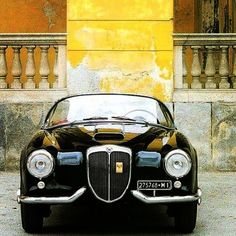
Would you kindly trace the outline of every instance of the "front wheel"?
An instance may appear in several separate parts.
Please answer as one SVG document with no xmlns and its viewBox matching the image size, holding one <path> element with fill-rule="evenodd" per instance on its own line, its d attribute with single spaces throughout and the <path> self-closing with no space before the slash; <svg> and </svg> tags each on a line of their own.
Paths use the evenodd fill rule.
<svg viewBox="0 0 236 236">
<path fill-rule="evenodd" d="M 175 228 L 178 232 L 187 233 L 191 233 L 194 229 L 196 224 L 197 212 L 197 202 L 190 202 L 188 203 L 184 203 L 176 205 L 175 210 L 175 214 L 174 212 L 175 218 Z"/>
<path fill-rule="evenodd" d="M 22 226 L 25 231 L 29 233 L 36 233 L 42 231 L 43 225 L 43 214 L 42 207 L 39 206 L 41 205 L 29 204 L 21 203 L 21 214 Z"/>
</svg>

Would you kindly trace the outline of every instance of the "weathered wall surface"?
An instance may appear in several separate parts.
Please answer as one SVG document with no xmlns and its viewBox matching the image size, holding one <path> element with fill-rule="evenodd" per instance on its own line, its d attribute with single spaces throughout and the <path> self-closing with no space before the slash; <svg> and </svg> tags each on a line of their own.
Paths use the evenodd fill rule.
<svg viewBox="0 0 236 236">
<path fill-rule="evenodd" d="M 3 33 L 20 33 L 43 32 L 66 32 L 66 14 L 67 10 L 66 5 L 66 0 L 0 0 L 0 13 L 1 17 L 0 32 Z"/>
<path fill-rule="evenodd" d="M 191 33 L 198 32 L 200 28 L 200 23 L 199 21 L 200 17 L 199 12 L 200 1 L 196 0 L 174 0 L 174 32 L 177 33 Z"/>
<path fill-rule="evenodd" d="M 196 149 L 198 154 L 200 169 L 207 170 L 230 171 L 236 171 L 236 150 L 235 146 L 236 140 L 236 103 L 174 103 L 174 115 L 177 128 L 185 134 L 189 138 Z"/>
<path fill-rule="evenodd" d="M 172 94 L 173 73 L 172 69 L 173 51 L 173 43 L 172 39 L 173 25 L 173 1 L 157 0 L 151 0 L 147 1 L 139 0 L 124 0 L 116 1 L 94 0 L 68 0 L 68 74 L 69 88 L 71 93 L 81 92 L 113 92 L 136 93 L 144 94 L 154 96 L 165 101 L 170 101 Z"/>
<path fill-rule="evenodd" d="M 208 169 L 211 165 L 211 108 L 211 103 L 176 103 L 174 106 L 174 111 L 175 121 L 177 128 L 185 134 L 190 140 L 197 151 L 199 159 L 199 166 Z"/>
<path fill-rule="evenodd" d="M 20 155 L 21 151 L 25 145 L 29 142 L 33 134 L 40 128 L 41 120 L 43 117 L 44 112 L 48 110 L 52 103 L 43 103 L 37 102 L 35 103 L 16 103 L 8 104 L 10 103 L 0 104 L 0 130 L 1 134 L 0 145 L 0 170 L 5 170 L 19 169 L 19 163 Z"/>
<path fill-rule="evenodd" d="M 226 170 L 224 171 L 236 170 L 236 103 L 215 103 L 212 107 L 212 146 L 212 161 L 214 169 Z"/>
</svg>

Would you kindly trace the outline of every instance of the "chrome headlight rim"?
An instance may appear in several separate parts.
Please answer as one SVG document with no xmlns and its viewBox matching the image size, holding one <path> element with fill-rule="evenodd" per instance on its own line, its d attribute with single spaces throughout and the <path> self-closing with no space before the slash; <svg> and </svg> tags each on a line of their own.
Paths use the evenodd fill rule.
<svg viewBox="0 0 236 236">
<path fill-rule="evenodd" d="M 55 161 L 52 155 L 47 150 L 43 149 L 39 149 L 32 152 L 28 157 L 26 165 L 27 167 L 28 172 L 34 177 L 37 178 L 42 179 L 47 177 L 53 173 L 55 166 Z M 49 169 L 47 173 L 46 174 L 42 174 L 38 173 L 38 174 L 32 171 L 31 166 L 32 161 L 37 155 L 42 155 L 46 156 L 49 160 L 51 164 Z"/>
<path fill-rule="evenodd" d="M 180 149 L 177 149 L 173 150 L 166 154 L 166 156 L 164 158 L 164 168 L 166 173 L 171 177 L 173 177 L 177 179 L 181 178 L 187 175 L 190 171 L 192 167 L 192 161 L 189 155 L 184 151 Z M 186 160 L 188 164 L 188 167 L 184 174 L 178 175 L 173 175 L 168 172 L 167 163 L 171 157 L 172 157 L 177 154 L 181 154 L 180 155 L 184 156 L 184 157 Z"/>
</svg>

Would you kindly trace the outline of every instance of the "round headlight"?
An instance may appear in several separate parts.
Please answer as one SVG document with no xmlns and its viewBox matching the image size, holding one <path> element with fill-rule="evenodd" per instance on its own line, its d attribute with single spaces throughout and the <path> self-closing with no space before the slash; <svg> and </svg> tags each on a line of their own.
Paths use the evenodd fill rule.
<svg viewBox="0 0 236 236">
<path fill-rule="evenodd" d="M 28 158 L 27 163 L 27 168 L 30 174 L 35 177 L 40 178 L 40 179 L 48 176 L 52 173 L 54 166 L 54 159 L 50 153 L 45 150 L 38 150 L 33 152 L 32 152 Z"/>
<path fill-rule="evenodd" d="M 173 177 L 179 178 L 184 176 L 188 174 L 191 168 L 192 162 L 191 164 L 191 160 L 187 153 L 182 150 L 178 149 L 171 151 L 165 156 L 164 161 L 165 171 L 166 169 L 167 174 Z"/>
</svg>

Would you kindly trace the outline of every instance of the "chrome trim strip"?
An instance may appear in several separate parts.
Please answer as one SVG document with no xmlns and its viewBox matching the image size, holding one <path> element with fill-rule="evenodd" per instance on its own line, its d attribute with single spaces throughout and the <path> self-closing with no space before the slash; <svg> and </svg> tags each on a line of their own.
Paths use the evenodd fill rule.
<svg viewBox="0 0 236 236">
<path fill-rule="evenodd" d="M 145 203 L 151 204 L 158 203 L 176 203 L 187 202 L 198 201 L 198 204 L 201 200 L 201 198 L 202 192 L 200 188 L 198 188 L 197 193 L 193 195 L 181 196 L 163 196 L 151 197 L 144 194 L 140 191 L 136 190 L 131 190 L 132 195 L 141 201 Z"/>
<path fill-rule="evenodd" d="M 132 153 L 131 149 L 126 147 L 115 145 L 102 145 L 100 146 L 94 146 L 87 149 L 86 157 L 87 163 L 87 177 L 89 186 L 95 197 L 100 200 L 107 203 L 111 203 L 116 201 L 122 198 L 126 192 L 130 184 L 131 178 L 132 160 Z M 120 197 L 115 199 L 111 201 L 110 198 L 110 166 L 109 166 L 108 181 L 108 201 L 105 200 L 99 197 L 94 190 L 90 182 L 89 175 L 89 156 L 90 154 L 96 152 L 100 152 L 98 151 L 103 151 L 107 152 L 109 160 L 109 165 L 110 165 L 110 155 L 113 151 L 117 151 L 124 152 L 128 153 L 130 158 L 130 167 L 129 178 L 128 183 L 123 193 Z"/>
<path fill-rule="evenodd" d="M 21 193 L 20 189 L 18 189 L 17 194 L 17 202 L 19 203 L 36 204 L 62 204 L 71 203 L 78 199 L 81 195 L 83 195 L 86 190 L 86 187 L 83 187 L 79 189 L 71 196 L 55 197 L 36 197 L 22 196 Z"/>
</svg>

